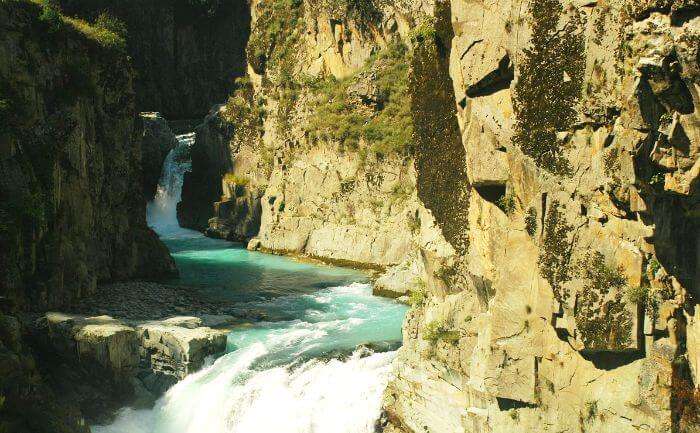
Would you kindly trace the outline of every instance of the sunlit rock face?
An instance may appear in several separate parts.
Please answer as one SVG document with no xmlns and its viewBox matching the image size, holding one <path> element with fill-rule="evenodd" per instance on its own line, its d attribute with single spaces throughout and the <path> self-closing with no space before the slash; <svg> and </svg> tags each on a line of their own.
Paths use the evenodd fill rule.
<svg viewBox="0 0 700 433">
<path fill-rule="evenodd" d="M 466 216 L 426 203 L 443 230 L 457 223 L 467 239 L 446 237 L 458 254 L 446 263 L 423 254 L 427 295 L 408 315 L 396 375 L 385 396 L 386 431 L 462 432 L 467 431 L 521 432 L 532 431 L 696 431 L 698 423 L 696 308 L 700 285 L 698 277 L 698 44 L 700 24 L 694 2 L 582 2 L 558 0 L 501 3 L 455 0 L 435 6 L 436 36 L 413 71 L 432 71 L 422 78 L 427 83 L 442 67 L 453 81 L 454 105 L 442 104 L 446 115 L 452 111 L 459 125 L 469 193 Z M 417 173 L 419 194 L 445 179 L 427 171 Z M 443 148 L 449 136 L 434 141 L 428 135 L 423 145 Z M 425 151 L 425 167 L 439 155 Z"/>
</svg>

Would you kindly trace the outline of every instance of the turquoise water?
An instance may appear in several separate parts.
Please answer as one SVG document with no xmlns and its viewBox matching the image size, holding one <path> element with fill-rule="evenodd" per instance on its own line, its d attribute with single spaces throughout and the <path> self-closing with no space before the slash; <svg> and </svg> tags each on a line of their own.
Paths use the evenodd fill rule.
<svg viewBox="0 0 700 433">
<path fill-rule="evenodd" d="M 95 433 L 372 433 L 380 412 L 381 398 L 388 381 L 395 352 L 401 340 L 401 325 L 407 308 L 393 301 L 372 296 L 367 276 L 359 271 L 299 262 L 288 258 L 247 251 L 239 245 L 206 238 L 198 233 L 178 228 L 173 210 L 180 196 L 181 176 L 187 168 L 166 162 L 162 187 L 154 203 L 148 205 L 149 222 L 169 247 L 182 275 L 175 283 L 191 287 L 205 297 L 236 302 L 237 308 L 264 311 L 270 320 L 250 323 L 233 329 L 228 336 L 227 353 L 199 372 L 191 375 L 173 387 L 149 410 L 122 409 L 112 425 L 91 427 Z"/>
</svg>

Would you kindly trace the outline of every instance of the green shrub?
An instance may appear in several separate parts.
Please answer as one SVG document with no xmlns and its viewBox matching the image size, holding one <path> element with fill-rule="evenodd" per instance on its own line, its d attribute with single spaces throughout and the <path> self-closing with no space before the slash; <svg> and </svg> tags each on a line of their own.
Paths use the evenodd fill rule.
<svg viewBox="0 0 700 433">
<path fill-rule="evenodd" d="M 246 187 L 250 183 L 250 179 L 246 176 L 233 173 L 226 173 L 223 178 L 224 181 L 230 184 L 233 184 L 237 186 Z"/>
<path fill-rule="evenodd" d="M 649 288 L 645 286 L 637 286 L 635 287 L 629 286 L 626 291 L 626 296 L 628 301 L 634 304 L 645 304 L 649 297 Z"/>
<path fill-rule="evenodd" d="M 412 29 L 409 36 L 412 43 L 420 43 L 425 41 L 429 41 L 435 39 L 437 35 L 436 24 L 435 18 L 431 16 L 425 16 L 419 25 Z"/>
<path fill-rule="evenodd" d="M 445 341 L 455 344 L 460 338 L 460 333 L 457 331 L 449 330 L 445 322 L 436 320 L 427 324 L 424 329 L 423 335 L 423 339 L 435 343 L 438 341 Z"/>
<path fill-rule="evenodd" d="M 620 268 L 612 268 L 606 264 L 604 256 L 599 251 L 587 255 L 585 259 L 579 263 L 581 277 L 587 281 L 577 301 L 575 316 L 576 324 L 586 348 L 592 350 L 618 350 L 626 348 L 631 341 L 632 316 L 625 308 L 622 292 L 626 285 L 626 280 Z"/>
<path fill-rule="evenodd" d="M 549 283 L 553 290 L 556 299 L 560 302 L 567 302 L 569 295 L 562 287 L 565 282 L 570 280 L 570 267 L 569 263 L 571 256 L 571 246 L 568 239 L 569 233 L 573 230 L 573 226 L 568 224 L 562 211 L 561 212 L 559 202 L 555 200 L 551 204 L 547 214 L 544 226 L 544 237 L 542 246 L 539 257 L 539 266 L 541 274 Z"/>
<path fill-rule="evenodd" d="M 56 6 L 52 4 L 49 0 L 41 0 L 42 11 L 39 17 L 39 20 L 47 24 L 49 28 L 49 30 L 53 32 L 59 30 L 61 27 L 63 22 L 59 11 Z"/>
<path fill-rule="evenodd" d="M 556 136 L 556 132 L 569 130 L 577 120 L 576 106 L 582 93 L 585 70 L 585 39 L 579 29 L 584 28 L 583 16 L 578 12 L 572 14 L 571 19 L 562 26 L 563 7 L 560 0 L 540 0 L 531 3 L 530 10 L 532 17 L 532 46 L 525 49 L 518 69 L 522 72 L 515 85 L 514 105 L 516 116 L 514 140 L 525 154 L 533 158 L 537 165 L 555 174 L 567 174 L 572 171 L 564 155 L 564 151 Z"/>
<path fill-rule="evenodd" d="M 409 305 L 418 307 L 424 305 L 427 298 L 425 281 L 419 278 L 417 278 L 413 281 L 413 285 L 409 291 Z"/>
<path fill-rule="evenodd" d="M 537 213 L 535 209 L 531 207 L 528 211 L 525 217 L 525 225 L 526 231 L 530 237 L 534 237 L 537 231 L 538 224 L 537 221 Z"/>
<path fill-rule="evenodd" d="M 397 154 L 408 155 L 413 151 L 413 126 L 410 109 L 411 105 L 408 93 L 408 81 L 407 48 L 402 44 L 396 43 L 370 58 L 364 68 L 356 74 L 343 80 L 337 80 L 332 76 L 311 84 L 310 90 L 314 98 L 313 105 L 313 112 L 308 121 L 307 130 L 311 136 L 339 143 L 342 149 L 357 151 L 362 141 L 375 153 L 382 156 Z M 348 93 L 349 86 L 371 70 L 376 76 L 374 83 L 378 86 L 380 100 L 376 111 L 355 101 Z"/>
<path fill-rule="evenodd" d="M 502 196 L 497 200 L 496 204 L 505 214 L 510 215 L 515 209 L 516 205 L 514 195 L 511 193 L 507 193 Z"/>
</svg>

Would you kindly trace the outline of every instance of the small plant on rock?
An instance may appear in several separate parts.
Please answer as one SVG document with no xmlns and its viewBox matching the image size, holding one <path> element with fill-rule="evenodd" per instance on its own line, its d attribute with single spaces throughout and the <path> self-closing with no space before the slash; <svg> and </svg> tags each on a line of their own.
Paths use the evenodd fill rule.
<svg viewBox="0 0 700 433">
<path fill-rule="evenodd" d="M 459 340 L 460 336 L 459 332 L 449 329 L 444 321 L 440 320 L 436 320 L 427 324 L 424 329 L 423 339 L 435 343 L 440 340 L 448 342 L 455 343 Z"/>
</svg>

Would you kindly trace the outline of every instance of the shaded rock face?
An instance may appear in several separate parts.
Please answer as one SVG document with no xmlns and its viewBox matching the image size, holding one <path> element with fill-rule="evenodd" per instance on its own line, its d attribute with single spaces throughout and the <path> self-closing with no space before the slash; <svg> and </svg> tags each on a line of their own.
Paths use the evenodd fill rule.
<svg viewBox="0 0 700 433">
<path fill-rule="evenodd" d="M 221 180 L 226 172 L 230 171 L 232 151 L 230 145 L 235 126 L 224 119 L 221 113 L 223 106 L 216 105 L 208 114 L 201 125 L 196 128 L 196 138 L 191 150 L 192 170 L 185 174 L 182 192 L 182 199 L 177 208 L 178 220 L 181 226 L 195 230 L 203 231 L 209 226 L 209 221 L 213 216 L 214 203 L 221 199 L 223 192 Z"/>
<path fill-rule="evenodd" d="M 133 60 L 133 65 L 137 73 L 134 83 L 136 95 L 136 106 L 139 111 L 160 111 L 167 119 L 191 119 L 204 117 L 212 103 L 224 100 L 233 89 L 234 78 L 245 75 L 246 60 L 245 49 L 248 38 L 250 23 L 250 10 L 245 0 L 197 2 L 185 0 L 161 0 L 114 2 L 106 0 L 97 1 L 85 0 L 60 0 L 60 4 L 67 14 L 80 16 L 91 21 L 105 10 L 126 24 L 128 51 Z"/>
<path fill-rule="evenodd" d="M 132 71 L 125 54 L 88 38 L 67 22 L 52 31 L 48 22 L 39 20 L 40 7 L 24 2 L 10 2 L 0 6 L 0 24 L 3 29 L 0 41 L 2 97 L 5 108 L 0 143 L 0 198 L 1 205 L 0 294 L 21 308 L 41 309 L 65 304 L 94 291 L 98 282 L 139 277 L 155 278 L 174 274 L 175 266 L 166 248 L 146 225 L 142 179 L 141 144 L 135 133 L 134 96 L 132 89 Z M 50 31 L 53 37 L 43 37 Z"/>
<path fill-rule="evenodd" d="M 141 137 L 142 159 L 143 187 L 143 193 L 146 201 L 152 201 L 155 197 L 162 172 L 163 164 L 169 152 L 177 146 L 177 140 L 174 133 L 171 130 L 166 120 L 158 113 L 140 113 L 139 118 L 141 123 L 139 133 Z"/>
<path fill-rule="evenodd" d="M 37 367 L 35 355 L 31 351 L 21 333 L 21 326 L 17 318 L 0 314 L 0 393 L 2 397 L 0 404 L 0 430 L 8 432 L 29 433 L 73 432 L 78 433 L 86 433 L 90 431 L 78 406 L 72 401 L 57 397 L 53 389 L 47 385 Z"/>
</svg>

